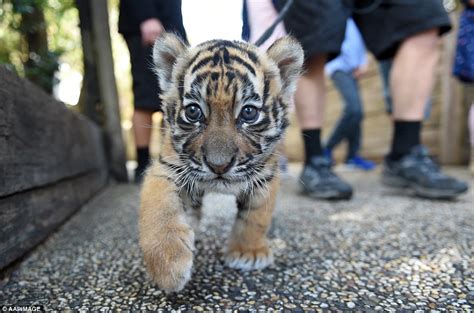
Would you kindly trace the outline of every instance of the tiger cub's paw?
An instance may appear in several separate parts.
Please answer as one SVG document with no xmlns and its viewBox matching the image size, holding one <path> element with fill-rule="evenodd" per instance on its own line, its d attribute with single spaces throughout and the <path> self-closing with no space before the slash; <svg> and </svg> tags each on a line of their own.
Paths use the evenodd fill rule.
<svg viewBox="0 0 474 313">
<path fill-rule="evenodd" d="M 176 229 L 170 231 L 163 236 L 163 240 L 157 242 L 148 249 L 143 248 L 145 262 L 150 273 L 154 281 L 158 284 L 159 288 L 168 293 L 182 290 L 191 277 L 193 261 L 194 241 L 194 233 L 190 227 L 186 225 L 182 225 Z"/>
<path fill-rule="evenodd" d="M 227 266 L 237 269 L 246 270 L 244 271 L 252 270 L 256 270 L 265 268 L 273 263 L 273 255 L 271 249 L 267 246 L 255 249 L 251 249 L 240 246 L 231 246 L 228 251 L 225 261 Z"/>
</svg>

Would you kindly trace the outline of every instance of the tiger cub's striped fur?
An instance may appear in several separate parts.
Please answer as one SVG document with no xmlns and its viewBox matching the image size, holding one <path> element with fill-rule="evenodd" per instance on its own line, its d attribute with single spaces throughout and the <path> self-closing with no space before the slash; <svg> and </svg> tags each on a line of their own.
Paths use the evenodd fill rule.
<svg viewBox="0 0 474 313">
<path fill-rule="evenodd" d="M 261 52 L 254 46 L 246 43 L 217 40 L 206 42 L 194 48 L 189 48 L 173 34 L 165 34 L 154 45 L 154 61 L 161 89 L 164 108 L 165 126 L 160 157 L 147 172 L 142 189 L 140 215 L 140 242 L 148 270 L 158 286 L 168 292 L 181 290 L 190 278 L 193 261 L 194 233 L 191 224 L 198 219 L 203 195 L 208 191 L 235 194 L 239 212 L 229 240 L 226 260 L 227 266 L 247 270 L 264 268 L 272 262 L 272 255 L 266 239 L 279 183 L 277 158 L 275 149 L 288 123 L 286 113 L 291 102 L 303 61 L 303 51 L 296 41 L 288 37 L 279 40 L 265 53 Z"/>
</svg>

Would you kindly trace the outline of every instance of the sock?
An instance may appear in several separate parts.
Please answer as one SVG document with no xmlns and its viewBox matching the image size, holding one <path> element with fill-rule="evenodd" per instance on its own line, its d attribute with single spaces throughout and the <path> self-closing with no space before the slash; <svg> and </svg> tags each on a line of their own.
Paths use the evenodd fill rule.
<svg viewBox="0 0 474 313">
<path fill-rule="evenodd" d="M 310 161 L 311 157 L 316 156 L 322 155 L 322 148 L 320 136 L 321 134 L 321 130 L 319 129 L 312 129 L 310 130 L 303 130 L 303 136 L 305 151 L 305 160 L 307 164 Z"/>
<path fill-rule="evenodd" d="M 398 161 L 410 152 L 413 147 L 420 145 L 421 141 L 421 131 L 422 121 L 394 121 L 394 130 L 391 150 L 388 156 L 389 159 L 393 161 Z"/>
<path fill-rule="evenodd" d="M 136 149 L 137 155 L 137 164 L 138 162 L 137 169 L 139 171 L 143 171 L 148 165 L 150 160 L 149 147 L 147 146 L 145 147 L 137 147 L 137 151 Z"/>
</svg>

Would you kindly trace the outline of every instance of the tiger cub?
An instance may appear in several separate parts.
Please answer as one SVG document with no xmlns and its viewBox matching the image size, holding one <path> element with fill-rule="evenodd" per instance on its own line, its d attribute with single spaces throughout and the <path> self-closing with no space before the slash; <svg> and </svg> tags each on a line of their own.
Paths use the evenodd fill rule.
<svg viewBox="0 0 474 313">
<path fill-rule="evenodd" d="M 262 269 L 272 263 L 273 257 L 266 238 L 279 185 L 278 160 L 275 150 L 288 123 L 287 110 L 292 100 L 303 62 L 303 50 L 295 40 L 289 37 L 278 40 L 266 52 L 261 52 L 253 45 L 236 41 L 214 40 L 203 43 L 191 49 L 177 37 L 169 32 L 155 42 L 153 53 L 154 65 L 162 92 L 165 126 L 162 136 L 161 155 L 148 170 L 143 183 L 139 221 L 140 243 L 149 273 L 160 288 L 168 292 L 181 290 L 190 279 L 193 263 L 194 239 L 193 222 L 199 219 L 203 195 L 208 192 L 235 194 L 238 212 L 228 244 L 226 262 L 229 267 L 245 270 Z"/>
</svg>

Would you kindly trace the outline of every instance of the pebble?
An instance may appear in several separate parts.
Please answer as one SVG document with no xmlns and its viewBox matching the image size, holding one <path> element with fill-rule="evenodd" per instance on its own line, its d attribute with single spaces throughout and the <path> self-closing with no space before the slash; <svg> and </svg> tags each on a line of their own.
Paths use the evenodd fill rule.
<svg viewBox="0 0 474 313">
<path fill-rule="evenodd" d="M 453 311 L 466 310 L 474 304 L 474 282 L 472 270 L 469 266 L 473 253 L 468 230 L 474 228 L 472 213 L 465 208 L 467 201 L 463 198 L 456 202 L 436 202 L 408 198 L 382 192 L 375 176 L 364 173 L 363 179 L 359 180 L 357 197 L 349 202 L 326 203 L 303 198 L 295 193 L 295 180 L 290 184 L 284 181 L 281 190 L 288 196 L 280 195 L 273 225 L 269 233 L 274 250 L 275 264 L 265 270 L 244 272 L 227 268 L 224 264 L 222 250 L 231 228 L 236 209 L 226 200 L 213 200 L 205 207 L 202 227 L 203 233 L 197 235 L 193 274 L 190 282 L 181 293 L 166 294 L 158 289 L 146 271 L 137 239 L 137 206 L 139 202 L 138 187 L 118 184 L 108 188 L 73 217 L 51 237 L 25 258 L 1 288 L 0 303 L 13 300 L 44 305 L 46 309 L 61 311 L 102 309 L 107 308 L 114 311 L 149 310 L 168 312 L 191 311 L 256 311 L 312 310 L 333 308 L 337 310 L 383 311 L 424 310 Z"/>
</svg>

